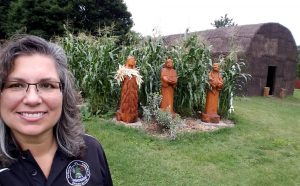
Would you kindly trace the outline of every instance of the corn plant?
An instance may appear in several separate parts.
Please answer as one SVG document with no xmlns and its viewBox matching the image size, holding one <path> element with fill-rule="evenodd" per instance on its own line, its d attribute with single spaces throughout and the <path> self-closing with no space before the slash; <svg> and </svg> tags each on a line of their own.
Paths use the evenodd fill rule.
<svg viewBox="0 0 300 186">
<path fill-rule="evenodd" d="M 84 34 L 79 34 L 78 36 L 69 33 L 64 37 L 60 38 L 59 42 L 65 50 L 69 58 L 69 65 L 76 79 L 76 84 L 82 95 L 89 103 L 91 112 L 94 113 L 105 113 L 112 109 L 116 108 L 118 100 L 116 98 L 119 94 L 119 87 L 115 83 L 113 79 L 114 74 L 112 73 L 117 69 L 118 63 L 118 47 L 115 43 L 115 38 L 104 36 L 100 37 L 88 36 Z"/>
<path fill-rule="evenodd" d="M 174 61 L 174 66 L 177 72 L 178 77 L 178 81 L 175 92 L 174 105 L 175 110 L 179 113 L 183 115 L 195 115 L 198 111 L 202 110 L 205 103 L 206 86 L 208 82 L 208 68 L 212 62 L 210 56 L 210 52 L 209 48 L 205 47 L 197 37 L 198 36 L 189 36 L 179 45 L 172 48 L 171 53 L 173 57 Z"/>
<path fill-rule="evenodd" d="M 139 99 L 142 105 L 146 105 L 151 94 L 156 92 L 160 92 L 160 71 L 167 57 L 166 54 L 166 48 L 163 44 L 160 38 L 148 38 L 144 40 L 139 43 L 141 44 L 136 45 L 134 51 L 133 49 L 130 53 L 136 57 L 137 61 L 137 65 L 140 71 L 140 73 L 143 77 L 144 82 L 141 87 L 139 93 Z"/>
<path fill-rule="evenodd" d="M 118 103 L 120 99 L 120 87 L 114 79 L 114 77 L 119 65 L 123 65 L 129 55 L 135 56 L 139 70 L 144 82 L 139 91 L 139 99 L 140 105 L 149 106 L 152 93 L 160 92 L 161 87 L 160 76 L 161 69 L 168 56 L 174 60 L 174 67 L 177 72 L 178 78 L 178 82 L 175 90 L 174 101 L 174 110 L 182 116 L 189 116 L 197 114 L 198 111 L 203 111 L 208 83 L 208 73 L 212 64 L 210 48 L 206 46 L 195 36 L 189 36 L 183 39 L 183 41 L 172 47 L 168 47 L 164 45 L 161 38 L 146 38 L 140 41 L 127 45 L 119 45 L 117 39 L 109 34 L 101 33 L 101 36 L 97 37 L 84 34 L 80 34 L 76 36 L 68 32 L 66 36 L 58 39 L 59 44 L 63 46 L 69 58 L 69 65 L 76 79 L 76 84 L 84 99 L 89 105 L 90 112 L 94 114 L 114 113 L 118 108 Z M 239 81 L 241 77 L 247 78 L 246 75 L 241 73 L 241 69 L 243 62 L 239 61 L 232 53 L 228 57 L 220 58 L 222 72 L 225 84 L 223 90 L 220 95 L 220 104 L 219 108 L 221 116 L 228 116 L 230 105 L 230 101 L 237 87 L 236 85 L 242 85 Z"/>
<path fill-rule="evenodd" d="M 242 73 L 244 66 L 245 68 L 245 63 L 243 59 L 239 59 L 237 56 L 237 52 L 235 51 L 230 51 L 232 52 L 228 55 L 224 57 L 220 57 L 219 61 L 222 75 L 224 83 L 224 87 L 222 91 L 220 93 L 219 103 L 219 107 L 218 111 L 220 115 L 226 118 L 233 110 L 233 98 L 244 86 L 251 77 L 251 75 L 246 73 Z"/>
</svg>

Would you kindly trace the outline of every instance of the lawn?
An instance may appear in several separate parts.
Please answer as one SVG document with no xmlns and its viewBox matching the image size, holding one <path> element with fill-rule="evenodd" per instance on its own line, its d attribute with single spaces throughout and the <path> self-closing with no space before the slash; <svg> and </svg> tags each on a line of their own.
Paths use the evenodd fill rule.
<svg viewBox="0 0 300 186">
<path fill-rule="evenodd" d="M 296 90 L 293 96 L 282 99 L 271 97 L 248 97 L 235 99 L 235 112 L 232 117 L 236 125 L 232 128 L 223 129 L 213 132 L 204 132 L 180 134 L 175 141 L 153 137 L 138 130 L 114 124 L 110 121 L 102 119 L 94 119 L 85 123 L 88 133 L 99 139 L 104 147 L 110 166 L 114 185 L 126 186 L 147 185 L 151 186 L 162 185 L 170 186 L 181 185 L 231 185 L 260 185 L 300 185 L 300 90 Z"/>
</svg>

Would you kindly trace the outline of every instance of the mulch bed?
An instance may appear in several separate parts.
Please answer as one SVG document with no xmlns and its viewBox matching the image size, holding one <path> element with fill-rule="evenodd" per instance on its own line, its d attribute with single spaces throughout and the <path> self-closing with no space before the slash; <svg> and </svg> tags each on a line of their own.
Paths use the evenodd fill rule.
<svg viewBox="0 0 300 186">
<path fill-rule="evenodd" d="M 233 127 L 234 127 L 234 123 L 232 121 L 228 120 L 222 120 L 218 123 L 209 123 L 203 122 L 199 119 L 193 118 L 183 118 L 181 123 L 178 127 L 177 129 L 177 133 L 192 132 L 205 132 L 214 131 L 222 128 Z M 115 123 L 129 127 L 137 128 L 145 131 L 145 132 L 155 136 L 162 137 L 169 137 L 170 135 L 170 131 L 166 129 L 161 128 L 160 126 L 155 123 L 146 123 L 141 119 L 139 118 L 137 122 L 133 123 L 128 123 L 120 121 L 117 121 L 116 118 L 112 118 Z"/>
</svg>

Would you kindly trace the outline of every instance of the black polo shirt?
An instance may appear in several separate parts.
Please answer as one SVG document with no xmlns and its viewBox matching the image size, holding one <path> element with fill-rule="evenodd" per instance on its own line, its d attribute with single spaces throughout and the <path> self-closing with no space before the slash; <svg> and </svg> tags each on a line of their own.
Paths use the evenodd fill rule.
<svg viewBox="0 0 300 186">
<path fill-rule="evenodd" d="M 113 185 L 107 161 L 103 149 L 97 140 L 91 136 L 85 135 L 84 138 L 87 148 L 83 158 L 77 159 L 71 158 L 67 156 L 58 148 L 54 158 L 48 179 L 47 179 L 29 151 L 24 151 L 19 153 L 17 160 L 13 164 L 8 167 L 0 167 L 0 186 L 67 186 L 71 185 L 76 186 L 109 186 Z"/>
</svg>

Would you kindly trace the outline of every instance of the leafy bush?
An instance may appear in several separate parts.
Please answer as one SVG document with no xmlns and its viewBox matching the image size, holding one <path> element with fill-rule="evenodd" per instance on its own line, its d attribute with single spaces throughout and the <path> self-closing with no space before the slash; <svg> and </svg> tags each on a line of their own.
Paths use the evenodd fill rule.
<svg viewBox="0 0 300 186">
<path fill-rule="evenodd" d="M 154 120 L 156 111 L 160 108 L 160 104 L 162 99 L 162 97 L 159 93 L 155 92 L 156 93 L 150 93 L 148 97 L 147 104 L 144 106 L 142 106 L 143 112 L 143 116 L 146 122 L 152 122 L 150 121 Z"/>
<path fill-rule="evenodd" d="M 177 114 L 173 115 L 168 109 L 165 111 L 161 109 L 158 109 L 155 113 L 155 119 L 157 122 L 157 124 L 163 128 L 167 129 L 170 131 L 170 135 L 171 139 L 176 139 L 177 132 L 177 128 L 180 124 L 181 123 L 181 119 L 179 115 Z"/>
<path fill-rule="evenodd" d="M 169 130 L 170 132 L 171 139 L 175 139 L 176 138 L 177 130 L 178 125 L 181 123 L 181 119 L 179 115 L 177 114 L 173 115 L 170 111 L 169 108 L 165 111 L 164 112 L 161 108 L 160 110 L 160 105 L 162 97 L 159 93 L 151 93 L 149 96 L 147 106 L 142 106 L 143 110 L 143 116 L 145 121 L 149 123 L 152 122 L 156 122 L 160 127 L 160 128 Z"/>
<path fill-rule="evenodd" d="M 88 103 L 84 103 L 86 104 L 83 104 L 79 106 L 81 117 L 81 118 L 83 121 L 87 121 L 91 119 L 92 118 L 92 114 L 89 110 L 89 106 Z"/>
</svg>

